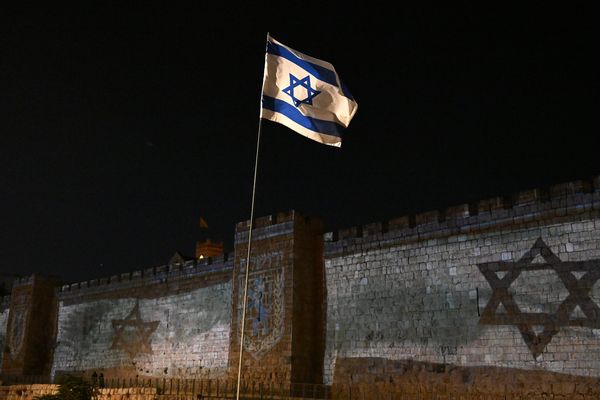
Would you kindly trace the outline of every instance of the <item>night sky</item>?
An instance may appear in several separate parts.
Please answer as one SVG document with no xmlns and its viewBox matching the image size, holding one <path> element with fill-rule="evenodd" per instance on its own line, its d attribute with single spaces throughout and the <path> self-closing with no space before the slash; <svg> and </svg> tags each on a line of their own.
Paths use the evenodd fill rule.
<svg viewBox="0 0 600 400">
<path fill-rule="evenodd" d="M 294 209 L 309 215 L 322 216 L 328 231 L 392 218 L 600 174 L 598 143 L 599 70 L 596 14 L 584 9 L 516 9 L 479 10 L 458 1 L 447 9 L 388 9 L 376 5 L 345 11 L 318 3 L 247 3 L 243 8 L 228 2 L 220 8 L 147 7 L 132 10 L 102 5 L 102 9 L 43 9 L 1 10 L 0 24 L 0 274 L 55 274 L 67 281 L 83 280 L 165 264 L 176 250 L 193 256 L 195 241 L 207 235 L 197 226 L 200 215 L 207 219 L 211 239 L 222 240 L 231 252 L 235 223 L 249 218 L 253 170 L 266 33 L 294 49 L 333 63 L 360 106 L 340 149 L 318 144 L 272 122 L 263 123 L 256 216 Z"/>
</svg>

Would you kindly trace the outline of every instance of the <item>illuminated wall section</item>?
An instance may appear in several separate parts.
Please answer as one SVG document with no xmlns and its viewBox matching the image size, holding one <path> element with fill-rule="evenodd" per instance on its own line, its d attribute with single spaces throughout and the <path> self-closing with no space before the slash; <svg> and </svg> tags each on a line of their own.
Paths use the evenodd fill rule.
<svg viewBox="0 0 600 400">
<path fill-rule="evenodd" d="M 190 264 L 179 266 L 168 266 L 162 271 L 147 271 L 145 277 L 126 276 L 119 281 L 107 283 L 95 282 L 88 287 L 67 288 L 60 294 L 57 337 L 52 370 L 52 376 L 74 372 L 81 373 L 102 372 L 106 378 L 136 376 L 142 377 L 215 378 L 226 374 L 231 313 L 231 295 L 230 266 L 226 263 L 215 265 Z"/>
</svg>

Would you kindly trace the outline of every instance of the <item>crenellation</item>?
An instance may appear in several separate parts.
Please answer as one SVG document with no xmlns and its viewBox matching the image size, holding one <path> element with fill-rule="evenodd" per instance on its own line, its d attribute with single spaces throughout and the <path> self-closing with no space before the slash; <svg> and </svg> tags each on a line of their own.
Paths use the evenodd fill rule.
<svg viewBox="0 0 600 400">
<path fill-rule="evenodd" d="M 446 221 L 452 221 L 456 220 L 458 221 L 466 219 L 473 215 L 470 208 L 470 205 L 465 203 L 466 204 L 462 204 L 455 206 L 447 207 L 444 212 L 444 216 Z"/>
<path fill-rule="evenodd" d="M 137 279 L 141 279 L 143 276 L 143 270 L 136 270 L 131 272 L 131 280 Z"/>
<path fill-rule="evenodd" d="M 327 232 L 323 234 L 323 238 L 325 242 L 337 242 L 338 240 L 338 233 L 336 232 Z"/>
<path fill-rule="evenodd" d="M 352 228 L 340 229 L 338 232 L 338 236 L 339 240 L 350 239 L 362 236 L 362 227 L 350 227 Z"/>
<path fill-rule="evenodd" d="M 17 286 L 21 286 L 28 285 L 32 284 L 35 278 L 35 274 L 33 275 L 24 277 L 20 277 L 16 278 L 13 282 L 13 288 L 15 288 Z"/>
<path fill-rule="evenodd" d="M 409 229 L 410 227 L 409 217 L 407 216 L 403 216 L 390 220 L 388 224 L 390 231 L 396 231 Z"/>
<path fill-rule="evenodd" d="M 254 228 L 257 229 L 272 225 L 277 222 L 276 221 L 276 217 L 272 215 L 266 215 L 268 216 L 264 216 L 255 218 L 254 224 Z"/>
<path fill-rule="evenodd" d="M 279 224 L 281 223 L 293 221 L 297 213 L 296 211 L 292 210 L 291 210 L 287 212 L 281 212 L 277 213 L 276 223 Z"/>
<path fill-rule="evenodd" d="M 494 198 L 485 199 L 481 200 L 476 204 L 480 214 L 485 213 L 491 213 L 496 210 L 504 209 L 504 203 L 502 197 L 492 197 Z"/>
<path fill-rule="evenodd" d="M 244 220 L 246 221 L 241 221 L 236 224 L 235 231 L 237 232 L 241 232 L 249 230 L 250 224 L 250 220 Z"/>
<path fill-rule="evenodd" d="M 594 189 L 594 182 L 593 178 L 588 180 L 578 180 L 570 182 L 554 185 L 550 187 L 550 197 L 562 197 L 574 194 L 581 193 L 591 193 Z"/>
<path fill-rule="evenodd" d="M 297 218 L 302 218 L 301 214 L 294 210 L 286 212 L 280 212 L 275 215 L 271 215 L 256 217 L 253 224 L 253 229 L 259 229 L 281 224 L 288 222 L 293 222 Z M 246 220 L 240 222 L 236 224 L 236 233 L 240 233 L 247 232 L 250 226 L 250 220 Z"/>
<path fill-rule="evenodd" d="M 558 184 L 550 186 L 549 190 L 551 199 L 561 199 L 572 192 L 573 186 L 571 183 L 560 183 L 562 184 Z"/>
<path fill-rule="evenodd" d="M 582 180 L 553 186 L 548 189 L 537 189 L 522 191 L 513 195 L 482 200 L 478 202 L 449 207 L 443 211 L 434 210 L 414 215 L 398 217 L 387 222 L 388 229 L 391 233 L 381 232 L 386 239 L 403 239 L 408 240 L 426 238 L 432 235 L 437 236 L 451 235 L 457 233 L 468 233 L 473 231 L 490 229 L 508 224 L 517 224 L 529 225 L 542 218 L 564 217 L 600 208 L 600 200 L 599 189 L 596 183 L 600 180 L 597 176 L 594 180 Z M 361 240 L 346 243 L 343 247 L 346 251 L 352 246 L 358 246 L 374 237 L 376 223 L 366 224 L 368 234 L 360 235 L 357 227 L 341 229 L 337 238 L 329 237 L 326 244 L 327 251 L 333 250 L 332 243 L 338 240 L 349 241 L 357 238 Z"/>
<path fill-rule="evenodd" d="M 435 225 L 439 223 L 440 221 L 440 214 L 438 210 L 432 210 L 434 211 L 430 211 L 421 213 L 415 215 L 415 222 L 417 227 L 427 225 Z"/>
<path fill-rule="evenodd" d="M 492 219 L 492 221 L 497 221 L 504 220 L 508 218 L 510 218 L 511 214 L 513 214 L 512 205 L 508 199 L 503 199 L 502 202 L 502 208 L 499 208 L 491 210 L 490 212 Z"/>
<path fill-rule="evenodd" d="M 165 283 L 180 279 L 184 279 L 197 276 L 203 276 L 207 274 L 217 274 L 230 271 L 231 267 L 231 253 L 229 256 L 223 255 L 212 259 L 208 258 L 198 263 L 194 261 L 189 261 L 182 265 L 166 265 L 142 270 L 138 270 L 109 277 L 62 285 L 59 288 L 59 293 L 70 293 L 70 297 L 79 295 L 73 292 L 84 293 L 99 293 L 108 291 L 119 290 L 126 288 L 134 288 L 148 284 Z"/>
<path fill-rule="evenodd" d="M 208 257 L 206 258 L 207 262 L 203 266 L 215 264 L 220 264 L 225 262 L 232 257 L 232 253 L 226 254 L 227 253 L 223 253 L 219 255 L 214 257 Z M 197 266 L 201 266 L 199 262 Z"/>
<path fill-rule="evenodd" d="M 367 236 L 371 236 L 378 235 L 385 233 L 388 231 L 388 224 L 384 222 L 376 222 L 374 223 L 366 224 L 362 226 L 362 232 L 365 237 Z"/>
<path fill-rule="evenodd" d="M 514 196 L 514 202 L 513 207 L 520 207 L 528 205 L 540 201 L 540 189 L 533 189 L 531 190 L 527 190 L 519 192 Z"/>
<path fill-rule="evenodd" d="M 167 265 L 163 265 L 155 267 L 154 272 L 155 270 L 155 275 L 163 274 L 168 273 L 169 269 L 169 266 Z"/>
<path fill-rule="evenodd" d="M 253 228 L 253 239 L 259 240 L 264 238 L 273 237 L 285 234 L 292 231 L 294 223 L 294 218 L 290 221 L 284 221 L 258 228 Z M 249 225 L 241 224 L 237 224 L 234 240 L 236 244 L 244 243 L 248 241 L 249 233 Z M 300 215 L 294 214 L 296 218 L 300 218 Z"/>
<path fill-rule="evenodd" d="M 593 191 L 588 193 L 578 193 L 567 197 L 566 201 L 566 205 L 568 208 L 581 209 L 593 209 Z"/>
<path fill-rule="evenodd" d="M 598 175 L 591 179 L 592 184 L 594 192 L 600 192 L 600 175 Z"/>
<path fill-rule="evenodd" d="M 176 275 L 182 270 L 183 266 L 184 265 L 180 263 L 176 263 L 174 264 L 170 264 L 166 267 L 168 267 L 167 273 L 170 275 Z"/>
</svg>

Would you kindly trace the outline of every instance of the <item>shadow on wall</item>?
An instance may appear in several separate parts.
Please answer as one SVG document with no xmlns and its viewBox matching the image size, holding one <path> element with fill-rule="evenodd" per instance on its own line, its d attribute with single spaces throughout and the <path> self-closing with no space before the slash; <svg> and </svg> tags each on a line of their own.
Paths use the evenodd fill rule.
<svg viewBox="0 0 600 400">
<path fill-rule="evenodd" d="M 568 398 L 584 398 L 579 396 L 600 396 L 600 378 L 591 378 L 543 371 L 493 367 L 463 367 L 449 364 L 418 362 L 410 360 L 390 360 L 382 358 L 343 358 L 336 361 L 332 392 L 339 398 L 351 398 L 368 399 L 399 398 L 403 395 L 412 394 L 421 399 L 436 398 L 441 395 L 462 394 L 475 394 L 503 396 L 510 398 L 514 395 L 535 395 L 564 396 Z"/>
<path fill-rule="evenodd" d="M 416 276 L 409 287 L 403 287 L 402 290 L 388 289 L 383 299 L 373 299 L 373 293 L 380 293 L 385 284 L 370 278 L 365 284 L 350 288 L 351 297 L 338 301 L 336 306 L 328 309 L 328 317 L 335 325 L 333 337 L 329 337 L 334 349 L 339 352 L 353 350 L 348 347 L 350 343 L 361 342 L 368 344 L 372 342 L 379 343 L 390 349 L 404 347 L 406 343 L 417 343 L 425 346 L 435 344 L 444 347 L 455 347 L 467 344 L 477 339 L 482 333 L 482 329 L 478 324 L 477 299 L 466 292 L 435 290 L 424 295 L 427 285 L 423 279 Z M 373 315 L 378 315 L 376 324 L 359 325 L 356 318 L 362 316 L 370 321 Z M 485 299 L 492 291 L 481 284 L 480 295 Z M 425 319 L 418 321 L 414 320 L 414 315 L 422 315 Z"/>
</svg>

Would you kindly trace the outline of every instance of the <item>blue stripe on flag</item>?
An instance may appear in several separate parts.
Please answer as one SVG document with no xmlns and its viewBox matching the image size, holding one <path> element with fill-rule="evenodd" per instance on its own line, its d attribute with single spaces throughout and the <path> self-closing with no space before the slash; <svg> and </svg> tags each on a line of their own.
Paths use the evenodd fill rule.
<svg viewBox="0 0 600 400">
<path fill-rule="evenodd" d="M 342 92 L 343 92 L 344 96 L 353 101 L 354 101 L 354 99 L 348 88 L 344 83 L 344 82 L 340 80 Z"/>
<path fill-rule="evenodd" d="M 262 104 L 263 108 L 282 114 L 305 128 L 316 132 L 334 136 L 341 137 L 344 130 L 343 127 L 333 122 L 308 117 L 302 114 L 298 109 L 284 101 L 268 96 L 263 95 L 262 100 Z"/>
<path fill-rule="evenodd" d="M 337 87 L 338 85 L 335 72 L 321 66 L 301 59 L 296 56 L 290 51 L 284 47 L 268 41 L 267 48 L 267 53 L 282 57 L 304 69 L 318 79 Z"/>
</svg>

